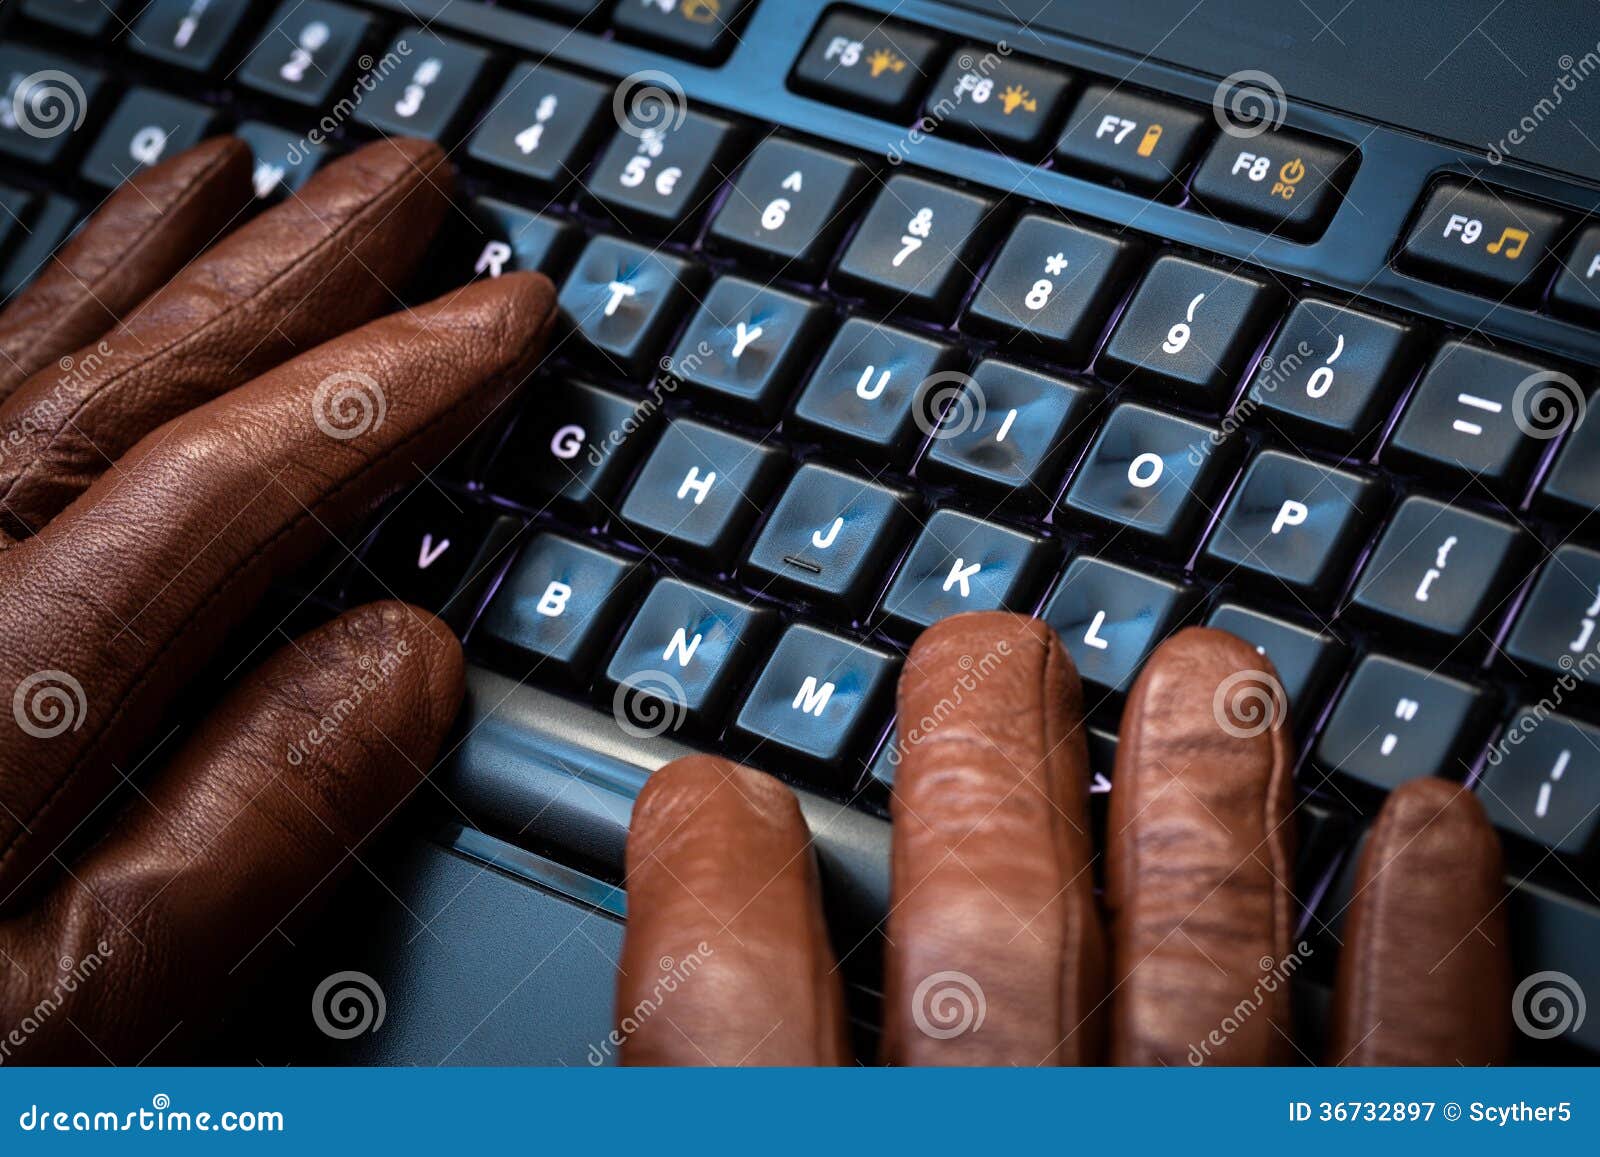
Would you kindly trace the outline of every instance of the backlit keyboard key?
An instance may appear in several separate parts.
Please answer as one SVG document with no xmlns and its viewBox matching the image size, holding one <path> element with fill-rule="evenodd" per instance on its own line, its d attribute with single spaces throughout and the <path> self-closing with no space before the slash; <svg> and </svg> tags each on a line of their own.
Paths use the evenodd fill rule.
<svg viewBox="0 0 1600 1157">
<path fill-rule="evenodd" d="M 968 44 L 956 49 L 928 96 L 924 113 L 936 124 L 936 132 L 1031 159 L 1043 154 L 1062 115 L 1072 78 L 1064 70 L 997 52 L 992 45 Z"/>
<path fill-rule="evenodd" d="M 1345 648 L 1335 638 L 1236 604 L 1226 604 L 1214 610 L 1205 625 L 1229 632 L 1251 644 L 1269 660 L 1277 674 L 1294 718 L 1302 721 L 1316 719 L 1325 705 L 1319 697 L 1340 669 L 1345 656 Z"/>
<path fill-rule="evenodd" d="M 136 88 L 124 93 L 116 110 L 83 163 L 82 172 L 85 179 L 107 188 L 113 188 L 138 172 L 193 146 L 209 134 L 215 115 L 209 107 L 166 95 L 152 89 Z"/>
<path fill-rule="evenodd" d="M 1017 223 L 966 312 L 966 324 L 974 330 L 1033 344 L 1056 360 L 1085 365 L 1120 297 L 1133 248 L 1129 243 L 1072 226 L 1049 216 L 1030 214 Z"/>
<path fill-rule="evenodd" d="M 1104 560 L 1084 557 L 1073 560 L 1040 616 L 1056 630 L 1084 681 L 1101 694 L 1086 696 L 1085 709 L 1092 711 L 1103 695 L 1125 695 L 1150 651 L 1180 625 L 1195 597 L 1184 585 L 1149 576 Z"/>
<path fill-rule="evenodd" d="M 1492 747 L 1476 791 L 1491 821 L 1506 834 L 1565 855 L 1580 858 L 1596 847 L 1596 838 L 1600 833 L 1600 730 L 1540 706 L 1527 705 L 1512 718 L 1500 740 Z"/>
<path fill-rule="evenodd" d="M 1534 412 L 1528 408 L 1533 394 L 1523 385 L 1549 373 L 1548 368 L 1513 356 L 1462 342 L 1449 342 L 1438 352 L 1410 401 L 1384 453 L 1385 461 L 1434 480 L 1447 473 L 1479 490 L 1484 486 L 1508 494 L 1521 485 L 1552 432 L 1528 433 Z"/>
<path fill-rule="evenodd" d="M 325 146 L 313 142 L 299 134 L 259 121 L 247 121 L 234 128 L 234 134 L 250 146 L 255 162 L 251 175 L 257 199 L 270 200 L 299 190 L 327 157 Z"/>
<path fill-rule="evenodd" d="M 909 637 L 949 615 L 978 610 L 1026 610 L 1045 578 L 1054 550 L 1044 539 L 997 525 L 951 510 L 939 510 L 929 519 L 883 599 L 882 610 L 893 627 Z"/>
<path fill-rule="evenodd" d="M 587 158 L 586 153 L 602 124 L 612 124 L 610 117 L 601 118 L 601 109 L 609 109 L 611 94 L 604 86 L 542 63 L 520 65 L 510 74 L 469 142 L 468 154 L 475 160 L 538 183 L 545 191 L 559 191 L 576 179 Z"/>
<path fill-rule="evenodd" d="M 403 64 L 381 76 L 357 109 L 356 120 L 388 134 L 413 136 L 437 141 L 445 137 L 458 119 L 476 87 L 490 56 L 482 50 L 416 27 L 402 31 L 388 49 Z"/>
<path fill-rule="evenodd" d="M 762 141 L 742 169 L 736 183 L 711 225 L 710 240 L 715 247 L 783 266 L 800 275 L 816 274 L 835 251 L 837 242 L 851 221 L 868 173 L 860 162 L 787 139 L 769 138 Z"/>
<path fill-rule="evenodd" d="M 611 25 L 624 38 L 638 40 L 673 54 L 700 60 L 715 60 L 727 55 L 736 41 L 735 31 L 746 8 L 751 7 L 753 0 L 620 0 L 611 17 Z"/>
<path fill-rule="evenodd" d="M 899 173 L 887 181 L 835 271 L 834 282 L 845 291 L 885 301 L 893 307 L 940 317 L 949 316 L 963 290 L 975 279 L 992 207 L 987 199 Z"/>
<path fill-rule="evenodd" d="M 1446 181 L 1433 189 L 1401 251 L 1403 264 L 1452 286 L 1464 282 L 1495 294 L 1511 294 L 1522 288 L 1566 229 L 1562 214 L 1478 183 L 1467 185 Z"/>
<path fill-rule="evenodd" d="M 0 43 L 0 152 L 14 159 L 38 165 L 53 164 L 80 141 L 79 133 L 94 122 L 88 118 L 106 81 L 104 73 L 53 54 L 14 44 Z"/>
<path fill-rule="evenodd" d="M 908 495 L 818 463 L 807 463 L 797 472 L 760 533 L 743 572 L 750 585 L 763 589 L 769 584 L 854 618 L 884 581 L 889 568 L 901 550 L 911 524 Z"/>
<path fill-rule="evenodd" d="M 1176 256 L 1164 256 L 1155 262 L 1117 325 L 1101 359 L 1105 372 L 1117 380 L 1131 379 L 1197 406 L 1221 408 L 1271 322 L 1279 294 L 1264 282 Z"/>
<path fill-rule="evenodd" d="M 1542 506 L 1588 521 L 1586 517 L 1600 510 L 1600 419 L 1584 419 L 1570 432 L 1541 488 L 1540 501 Z M 1577 400 L 1577 395 L 1569 394 L 1574 406 L 1581 404 L 1585 413 L 1595 406 L 1594 398 Z"/>
<path fill-rule="evenodd" d="M 1056 148 L 1056 158 L 1063 168 L 1102 180 L 1113 186 L 1160 199 L 1173 199 L 1182 192 L 1181 178 L 1207 134 L 1210 118 L 1202 111 L 1150 97 L 1120 85 L 1096 84 L 1087 89 L 1078 101 Z"/>
<path fill-rule="evenodd" d="M 1576 670 L 1579 689 L 1588 690 L 1587 675 L 1594 670 L 1600 655 L 1600 553 L 1568 544 L 1557 549 L 1541 570 L 1503 647 L 1509 664 L 1517 673 L 1560 677 Z"/>
<path fill-rule="evenodd" d="M 127 40 L 127 46 L 136 53 L 200 73 L 209 73 L 217 67 L 224 52 L 249 10 L 251 0 L 151 0 L 143 6 Z"/>
<path fill-rule="evenodd" d="M 884 712 L 892 701 L 899 659 L 889 653 L 798 623 L 783 634 L 737 717 L 736 728 L 766 751 L 769 744 L 784 755 L 822 765 L 820 771 L 837 773 L 840 761 L 865 747 L 882 727 Z"/>
<path fill-rule="evenodd" d="M 714 284 L 681 339 L 666 372 L 746 412 L 772 418 L 787 400 L 801 369 L 810 361 L 828 313 L 817 303 L 741 278 L 723 277 Z"/>
<path fill-rule="evenodd" d="M 1551 294 L 1552 307 L 1561 313 L 1592 325 L 1600 321 L 1600 224 L 1592 224 L 1584 228 L 1562 262 L 1562 268 Z"/>
<path fill-rule="evenodd" d="M 1092 388 L 1047 376 L 997 359 L 986 359 L 971 373 L 970 386 L 952 402 L 934 436 L 932 447 L 919 469 L 924 476 L 982 488 L 991 493 L 1012 494 L 1025 506 L 1046 503 L 1054 496 L 1064 455 L 1087 436 L 1098 392 Z"/>
<path fill-rule="evenodd" d="M 873 458 L 903 458 L 914 438 L 934 430 L 933 396 L 941 385 L 949 385 L 948 373 L 959 363 L 956 350 L 945 344 L 854 317 L 842 326 L 799 398 L 794 411 L 795 418 L 813 436 L 831 445 L 841 441 Z"/>
<path fill-rule="evenodd" d="M 818 26 L 796 63 L 790 82 L 798 90 L 834 104 L 899 121 L 909 120 L 937 65 L 942 46 L 936 36 L 896 21 L 834 10 Z"/>
<path fill-rule="evenodd" d="M 269 18 L 238 74 L 243 84 L 274 98 L 309 107 L 321 106 L 329 100 L 336 85 L 343 81 L 374 24 L 370 16 L 330 0 L 285 0 Z"/>
<path fill-rule="evenodd" d="M 635 126 L 624 123 L 585 180 L 590 193 L 620 219 L 636 221 L 668 232 L 695 223 L 707 205 L 708 195 L 728 174 L 729 156 L 737 134 L 731 122 L 705 113 L 687 112 L 663 125 Z"/>
<path fill-rule="evenodd" d="M 581 235 L 570 221 L 529 211 L 494 198 L 480 197 L 463 207 L 466 220 L 454 215 L 448 222 L 443 248 L 444 284 L 453 287 L 478 278 L 495 278 L 511 272 L 537 271 L 556 278 L 564 272 Z"/>
<path fill-rule="evenodd" d="M 567 381 L 541 381 L 530 388 L 527 408 L 498 454 L 491 489 L 540 510 L 553 503 L 565 513 L 591 524 L 609 514 L 621 485 L 648 438 L 655 408 L 593 386 Z"/>
<path fill-rule="evenodd" d="M 703 269 L 668 253 L 608 237 L 591 239 L 560 291 L 558 302 L 563 320 L 581 336 L 594 357 L 618 375 L 643 383 L 655 374 L 657 358 L 704 280 Z"/>
</svg>

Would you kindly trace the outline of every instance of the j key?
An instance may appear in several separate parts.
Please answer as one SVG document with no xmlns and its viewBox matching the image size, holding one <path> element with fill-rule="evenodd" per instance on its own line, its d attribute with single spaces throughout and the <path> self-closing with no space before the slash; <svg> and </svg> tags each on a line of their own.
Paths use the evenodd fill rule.
<svg viewBox="0 0 1600 1157">
<path fill-rule="evenodd" d="M 1337 207 L 1340 190 L 1355 155 L 1349 147 L 1281 129 L 1243 138 L 1227 134 L 1218 137 L 1197 170 L 1190 188 L 1196 206 L 1217 216 L 1254 225 L 1279 236 L 1305 240 L 1320 235 Z"/>
<path fill-rule="evenodd" d="M 598 359 L 620 376 L 640 381 L 652 376 L 665 344 L 685 313 L 703 278 L 703 271 L 689 262 L 660 251 L 608 237 L 591 239 L 561 290 L 558 302 L 564 321 L 578 333 Z"/>
<path fill-rule="evenodd" d="M 966 314 L 967 325 L 976 330 L 1037 344 L 1057 359 L 1076 365 L 1085 365 L 1117 301 L 1132 249 L 1128 243 L 1096 234 L 1035 213 L 1020 220 L 984 280 Z"/>
<path fill-rule="evenodd" d="M 510 272 L 537 271 L 556 278 L 565 270 L 581 235 L 569 221 L 538 214 L 492 198 L 480 197 L 467 206 L 465 222 L 459 215 L 450 223 L 441 263 L 445 268 L 445 282 L 454 286 L 479 278 L 495 278 Z"/>
<path fill-rule="evenodd" d="M 587 188 L 596 199 L 619 218 L 668 231 L 692 224 L 706 205 L 709 194 L 727 175 L 728 157 L 736 137 L 732 123 L 705 113 L 689 112 L 663 126 L 623 125 L 586 179 Z"/>
<path fill-rule="evenodd" d="M 1466 283 L 1496 294 L 1513 294 L 1521 288 L 1564 232 L 1565 220 L 1560 213 L 1477 184 L 1470 186 L 1448 181 L 1437 186 L 1430 195 L 1405 243 L 1401 259 L 1406 266 L 1451 285 Z"/>
<path fill-rule="evenodd" d="M 1082 678 L 1102 692 L 1124 695 L 1151 650 L 1180 624 L 1194 598 L 1191 591 L 1177 583 L 1153 578 L 1102 559 L 1082 557 L 1073 560 L 1041 615 L 1058 632 Z"/>
<path fill-rule="evenodd" d="M 34 212 L 27 232 L 13 243 L 9 260 L 0 267 L 0 301 L 4 300 L 31 281 L 82 218 L 82 210 L 75 202 L 56 194 L 47 194 L 41 206 Z"/>
<path fill-rule="evenodd" d="M 816 603 L 839 606 L 849 617 L 857 616 L 878 589 L 903 546 L 911 522 L 907 495 L 816 463 L 807 463 L 795 475 L 757 539 L 744 570 L 748 584 L 763 589 L 769 584 Z"/>
<path fill-rule="evenodd" d="M 1026 610 L 1043 580 L 1054 550 L 1041 538 L 1005 528 L 950 510 L 939 510 L 929 519 L 883 600 L 882 609 L 894 627 L 911 635 L 950 615 L 973 610 Z"/>
<path fill-rule="evenodd" d="M 20 236 L 26 233 L 25 223 L 33 208 L 35 200 L 33 194 L 6 187 L 0 187 L 0 253 L 4 253 L 14 234 Z"/>
<path fill-rule="evenodd" d="M 1574 670 L 1584 683 L 1600 658 L 1600 573 L 1600 553 L 1569 545 L 1560 547 L 1545 564 L 1521 610 L 1504 648 L 1505 655 L 1519 672 L 1532 668 L 1547 674 L 1567 675 Z"/>
<path fill-rule="evenodd" d="M 1043 375 L 1007 362 L 987 358 L 972 372 L 970 387 L 948 407 L 920 469 L 922 475 L 980 488 L 995 494 L 1014 493 L 1020 503 L 1035 505 L 1053 498 L 1065 452 L 1076 445 L 1087 432 L 1098 395 L 1095 389 Z"/>
<path fill-rule="evenodd" d="M 72 147 L 106 81 L 103 73 L 58 56 L 16 44 L 0 43 L 0 153 L 17 160 L 43 165 L 54 164 Z M 55 79 L 58 74 L 65 74 L 72 83 Z"/>
<path fill-rule="evenodd" d="M 637 455 L 655 407 L 588 385 L 564 381 L 537 382 L 525 413 L 498 455 L 496 490 L 538 509 L 552 502 L 570 513 L 593 522 L 613 502 Z"/>
<path fill-rule="evenodd" d="M 1356 552 L 1365 542 L 1383 504 L 1383 488 L 1372 479 L 1328 468 L 1276 450 L 1259 454 L 1246 470 L 1203 554 L 1209 568 L 1224 575 L 1281 584 L 1302 597 L 1317 602 L 1327 601 L 1341 587 Z"/>
<path fill-rule="evenodd" d="M 547 190 L 560 190 L 576 178 L 600 124 L 600 110 L 609 107 L 610 93 L 604 86 L 544 64 L 522 64 L 512 71 L 470 141 L 467 152 L 473 159 L 538 183 Z"/>
<path fill-rule="evenodd" d="M 945 318 L 953 311 L 958 297 L 975 276 L 992 206 L 989 200 L 899 173 L 887 181 L 834 273 L 834 283 L 846 291 L 884 300 L 897 308 Z"/>
<path fill-rule="evenodd" d="M 819 439 L 832 444 L 841 439 L 874 457 L 902 457 L 914 433 L 930 433 L 934 425 L 924 413 L 919 427 L 915 407 L 937 391 L 924 385 L 936 377 L 940 385 L 957 363 L 958 354 L 952 347 L 853 317 L 842 326 L 795 406 L 795 418 Z"/>
<path fill-rule="evenodd" d="M 787 464 L 786 455 L 776 447 L 754 443 L 697 422 L 680 420 L 670 423 L 633 484 L 620 514 L 648 544 L 688 558 L 708 568 L 723 571 L 732 571 L 734 549 L 741 543 Z"/>
<path fill-rule="evenodd" d="M 1587 419 L 1579 422 L 1569 435 L 1540 491 L 1541 505 L 1581 517 L 1600 510 L 1600 419 Z M 1584 413 L 1593 408 L 1595 403 L 1592 398 L 1582 403 Z"/>
<path fill-rule="evenodd" d="M 896 21 L 835 10 L 821 22 L 801 55 L 790 78 L 794 88 L 837 105 L 899 121 L 908 121 L 935 68 L 942 46 L 937 37 Z"/>
<path fill-rule="evenodd" d="M 789 140 L 769 137 L 760 143 L 741 171 L 732 193 L 725 201 L 711 225 L 710 240 L 717 247 L 760 260 L 781 264 L 799 276 L 816 275 L 835 251 L 866 180 L 867 170 L 860 162 Z"/>
<path fill-rule="evenodd" d="M 1056 158 L 1065 169 L 1081 172 L 1127 190 L 1162 199 L 1172 199 L 1182 192 L 1180 179 L 1206 135 L 1209 119 L 1202 112 L 1152 98 L 1118 85 L 1096 84 L 1087 89 L 1074 108 L 1067 128 L 1056 147 Z"/>
<path fill-rule="evenodd" d="M 1580 858 L 1596 846 L 1596 835 L 1600 828 L 1600 729 L 1529 704 L 1518 712 L 1491 750 L 1476 791 L 1492 822 L 1506 833 L 1563 854 Z"/>
<path fill-rule="evenodd" d="M 1511 525 L 1429 499 L 1412 496 L 1403 503 L 1365 567 L 1354 591 L 1353 606 L 1409 630 L 1431 633 L 1438 641 L 1453 644 L 1476 631 L 1491 631 L 1509 586 L 1525 571 L 1526 536 Z"/>
<path fill-rule="evenodd" d="M 285 0 L 271 16 L 239 72 L 244 85 L 278 99 L 310 107 L 322 106 L 345 76 L 373 25 L 370 16 L 329 0 Z"/>
<path fill-rule="evenodd" d="M 715 282 L 679 343 L 667 372 L 722 398 L 744 412 L 770 418 L 787 402 L 802 367 L 813 357 L 820 331 L 827 318 L 826 310 L 814 302 L 740 278 L 724 277 Z"/>
<path fill-rule="evenodd" d="M 701 728 L 722 713 L 744 673 L 763 652 L 763 643 L 773 624 L 773 613 L 725 598 L 711 590 L 665 578 L 655 584 L 609 662 L 605 676 L 614 689 L 613 706 L 620 724 L 633 734 L 660 734 L 687 724 Z"/>
<path fill-rule="evenodd" d="M 1434 776 L 1461 780 L 1470 765 L 1470 743 L 1480 729 L 1476 720 L 1482 715 L 1486 697 L 1479 687 L 1377 654 L 1364 659 L 1344 690 L 1316 749 L 1316 761 L 1325 772 L 1339 773 L 1385 791 L 1417 777 Z"/>
<path fill-rule="evenodd" d="M 136 53 L 195 72 L 208 73 L 215 69 L 250 8 L 251 0 L 149 0 L 134 24 L 126 44 Z"/>
<path fill-rule="evenodd" d="M 636 565 L 566 538 L 545 534 L 534 539 L 517 559 L 498 588 L 475 631 L 474 638 L 532 668 L 532 673 L 582 685 L 587 682 L 604 644 L 612 638 L 618 617 L 636 588 Z"/>
<path fill-rule="evenodd" d="M 325 159 L 325 148 L 299 134 L 259 121 L 248 121 L 236 127 L 233 133 L 250 146 L 255 161 L 252 180 L 258 200 L 269 200 L 283 194 L 299 190 Z"/>
<path fill-rule="evenodd" d="M 1548 368 L 1520 359 L 1463 342 L 1450 342 L 1435 356 L 1405 411 L 1384 455 L 1387 462 L 1435 481 L 1445 471 L 1465 481 L 1480 481 L 1501 493 L 1512 493 L 1526 478 L 1549 435 L 1531 436 L 1522 427 L 1532 428 L 1529 389 L 1518 395 L 1519 387 L 1535 377 L 1548 380 Z"/>
<path fill-rule="evenodd" d="M 941 133 L 1032 159 L 1042 155 L 1060 121 L 1072 81 L 1070 75 L 1061 70 L 1012 56 L 1001 57 L 992 46 L 970 44 L 957 48 L 928 95 L 926 111 Z"/>
<path fill-rule="evenodd" d="M 66 32 L 85 37 L 98 37 L 114 31 L 112 24 L 121 0 L 23 0 L 21 7 L 27 17 Z"/>
<path fill-rule="evenodd" d="M 1215 497 L 1233 468 L 1234 443 L 1208 427 L 1142 406 L 1125 404 L 1116 408 L 1106 421 L 1067 492 L 1066 503 L 1070 509 L 1132 529 L 1170 551 L 1186 552 L 1203 519 L 1213 513 Z"/>
<path fill-rule="evenodd" d="M 1583 229 L 1566 257 L 1551 295 L 1552 307 L 1563 314 L 1593 324 L 1600 320 L 1600 224 L 1593 224 Z"/>
<path fill-rule="evenodd" d="M 1293 717 L 1302 722 L 1315 719 L 1322 706 L 1321 695 L 1342 666 L 1345 655 L 1345 648 L 1335 638 L 1260 613 L 1235 604 L 1224 604 L 1211 614 L 1205 625 L 1229 632 L 1256 647 L 1271 663 L 1281 683 Z"/>
<path fill-rule="evenodd" d="M 508 545 L 520 530 L 520 520 L 496 516 L 483 508 L 452 499 L 433 486 L 426 486 L 405 497 L 380 524 L 355 574 L 352 597 L 358 600 L 400 598 L 439 614 L 459 633 L 469 624 L 487 587 L 509 558 Z"/>
<path fill-rule="evenodd" d="M 1105 372 L 1114 378 L 1132 378 L 1194 404 L 1219 408 L 1246 367 L 1269 322 L 1278 297 L 1265 283 L 1183 258 L 1168 255 L 1156 261 L 1121 318 L 1101 359 Z"/>
<path fill-rule="evenodd" d="M 192 146 L 208 135 L 215 116 L 210 108 L 144 88 L 134 88 L 126 93 L 83 163 L 82 174 L 87 180 L 108 188 L 115 187 L 140 170 L 155 164 Z"/>
<path fill-rule="evenodd" d="M 736 726 L 746 736 L 765 747 L 773 745 L 787 756 L 818 762 L 836 773 L 838 762 L 863 749 L 880 728 L 892 699 L 899 660 L 886 652 L 803 625 L 793 625 L 785 632 L 739 713 Z"/>
<path fill-rule="evenodd" d="M 487 52 L 416 27 L 402 31 L 388 49 L 402 64 L 380 77 L 355 111 L 357 121 L 389 134 L 439 140 L 448 133 L 477 84 L 489 58 Z"/>
<path fill-rule="evenodd" d="M 651 0 L 621 0 L 611 17 L 611 25 L 625 38 L 639 40 L 674 54 L 700 60 L 717 60 L 730 51 L 736 39 L 735 31 L 741 16 L 752 0 Z"/>
<path fill-rule="evenodd" d="M 1298 302 L 1259 367 L 1249 393 L 1250 405 L 1257 410 L 1263 424 L 1296 436 L 1301 434 L 1346 449 L 1362 445 L 1378 432 L 1412 371 L 1413 330 L 1405 325 L 1317 300 Z"/>
</svg>

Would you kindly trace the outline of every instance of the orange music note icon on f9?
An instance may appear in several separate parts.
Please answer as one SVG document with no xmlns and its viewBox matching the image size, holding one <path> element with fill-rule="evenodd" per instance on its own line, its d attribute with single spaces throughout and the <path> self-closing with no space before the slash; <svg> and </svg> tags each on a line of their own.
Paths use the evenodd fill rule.
<svg viewBox="0 0 1600 1157">
<path fill-rule="evenodd" d="M 1497 241 L 1487 246 L 1487 253 L 1499 255 L 1504 248 L 1504 257 L 1509 260 L 1515 260 L 1522 253 L 1530 235 L 1528 231 L 1510 227 L 1506 227 Z M 1506 248 L 1508 240 L 1511 246 Z"/>
</svg>

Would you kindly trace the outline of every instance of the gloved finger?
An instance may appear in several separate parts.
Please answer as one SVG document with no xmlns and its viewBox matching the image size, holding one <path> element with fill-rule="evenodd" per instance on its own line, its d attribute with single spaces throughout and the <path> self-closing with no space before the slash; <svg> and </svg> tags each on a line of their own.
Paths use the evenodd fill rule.
<svg viewBox="0 0 1600 1157">
<path fill-rule="evenodd" d="M 26 1042 L 26 1062 L 137 1063 L 179 1025 L 204 1026 L 220 1011 L 223 995 L 272 959 L 276 932 L 355 865 L 369 840 L 430 769 L 454 719 L 463 690 L 464 668 L 459 646 L 446 627 L 425 612 L 394 602 L 361 607 L 293 642 L 248 675 L 194 731 L 171 761 L 130 803 L 108 834 L 28 916 L 0 927 L 0 951 L 16 965 L 0 983 L 0 1021 L 14 1025 L 40 998 L 30 988 L 55 977 L 59 961 L 100 960 L 93 980 L 80 984 Z"/>
<path fill-rule="evenodd" d="M 1500 844 L 1476 796 L 1460 785 L 1425 777 L 1404 784 L 1389 795 L 1365 842 L 1345 922 L 1328 1059 L 1346 1065 L 1477 1066 L 1506 1062 L 1510 1043 L 1511 974 Z"/>
<path fill-rule="evenodd" d="M 620 967 L 616 1005 L 622 1061 L 631 1065 L 841 1065 L 850 1062 L 841 985 L 826 927 L 810 834 L 793 793 L 775 779 L 720 759 L 702 755 L 677 761 L 651 775 L 635 803 L 627 845 L 626 876 L 629 915 Z"/>
<path fill-rule="evenodd" d="M 302 356 L 155 431 L 40 534 L 0 555 L 0 694 L 14 707 L 0 722 L 0 905 L 12 901 L 17 888 L 102 796 L 109 777 L 152 730 L 172 698 L 277 577 L 334 543 L 333 533 L 399 484 L 413 482 L 464 439 L 529 371 L 541 352 L 554 314 L 554 290 L 545 278 L 521 274 L 475 284 L 439 302 L 379 320 Z"/>
<path fill-rule="evenodd" d="M 101 206 L 74 237 L 0 313 L 0 401 L 9 396 L 24 379 L 94 341 L 225 232 L 252 202 L 251 153 L 242 140 L 219 136 L 134 175 Z"/>
<path fill-rule="evenodd" d="M 1284 1063 L 1290 1054 L 1289 982 L 1284 973 L 1293 931 L 1292 887 L 1291 756 L 1285 695 L 1269 662 L 1251 646 L 1222 631 L 1191 627 L 1157 648 L 1134 685 L 1123 714 L 1109 814 L 1107 898 L 1112 945 L 1111 1063 L 1129 1065 L 1213 1063 L 1259 1065 Z"/>
<path fill-rule="evenodd" d="M 1103 1042 L 1099 1007 L 1105 984 L 1104 942 L 1093 894 L 1088 816 L 1088 764 L 1078 677 L 1064 648 L 1049 626 L 1037 620 L 996 612 L 957 615 L 924 631 L 910 652 L 899 686 L 899 753 L 891 806 L 894 821 L 890 910 L 886 937 L 884 1057 L 894 1064 L 1098 1064 Z"/>
<path fill-rule="evenodd" d="M 0 407 L 0 528 L 17 538 L 36 532 L 150 429 L 393 307 L 445 213 L 452 170 L 436 144 L 397 139 L 380 141 L 319 171 L 295 197 L 254 219 L 204 253 L 92 345 L 80 350 L 69 373 L 48 365 L 19 386 Z"/>
</svg>

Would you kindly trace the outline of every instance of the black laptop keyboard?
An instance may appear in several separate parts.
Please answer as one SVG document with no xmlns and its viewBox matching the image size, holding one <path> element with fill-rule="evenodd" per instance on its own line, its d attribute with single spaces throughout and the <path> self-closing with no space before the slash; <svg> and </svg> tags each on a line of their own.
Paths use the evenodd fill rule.
<svg viewBox="0 0 1600 1157">
<path fill-rule="evenodd" d="M 21 0 L 0 46 L 0 83 L 55 68 L 75 78 L 89 107 L 82 129 L 43 140 L 0 127 L 0 287 L 10 294 L 105 190 L 144 161 L 228 129 L 255 147 L 263 200 L 289 195 L 325 159 L 381 132 L 440 138 L 465 170 L 463 205 L 435 250 L 427 293 L 513 270 L 540 269 L 558 281 L 564 328 L 540 378 L 510 415 L 391 509 L 357 553 L 314 575 L 314 598 L 331 605 L 392 593 L 445 612 L 479 663 L 617 713 L 621 726 L 727 752 L 838 800 L 884 815 L 894 767 L 893 688 L 904 647 L 930 622 L 966 609 L 1036 612 L 1058 629 L 1085 679 L 1102 804 L 1121 699 L 1150 649 L 1185 623 L 1221 626 L 1262 647 L 1281 673 L 1301 743 L 1303 924 L 1323 931 L 1365 818 L 1396 783 L 1428 773 L 1473 782 L 1507 841 L 1526 965 L 1592 977 L 1600 938 L 1600 709 L 1590 677 L 1600 660 L 1600 424 L 1573 425 L 1594 376 L 1588 366 L 1165 239 L 1051 207 L 1020 178 L 1001 190 L 917 168 L 910 124 L 993 151 L 995 166 L 1028 161 L 1209 218 L 1303 243 L 1321 237 L 1363 159 L 1359 148 L 1288 128 L 1232 137 L 1207 107 L 1010 53 L 986 66 L 981 45 L 845 7 L 793 29 L 787 90 L 885 120 L 886 151 L 870 154 L 674 93 L 673 69 L 714 67 L 737 47 L 757 3 L 533 3 L 516 8 L 609 42 L 655 49 L 656 68 L 627 78 L 406 21 L 395 5 L 239 0 Z M 1433 183 L 1391 251 L 1397 268 L 1563 328 L 1600 323 L 1600 227 L 1565 209 L 1456 179 Z M 320 143 L 302 136 L 371 74 L 382 76 Z"/>
</svg>

